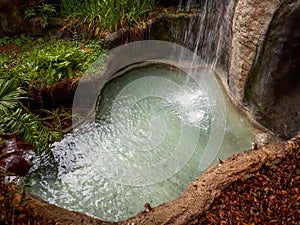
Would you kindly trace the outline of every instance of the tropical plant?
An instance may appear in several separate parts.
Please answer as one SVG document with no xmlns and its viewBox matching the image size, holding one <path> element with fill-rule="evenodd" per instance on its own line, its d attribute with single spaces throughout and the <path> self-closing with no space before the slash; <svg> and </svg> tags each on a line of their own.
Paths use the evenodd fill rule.
<svg viewBox="0 0 300 225">
<path fill-rule="evenodd" d="M 13 36 L 15 37 L 10 40 L 12 40 L 11 42 L 19 47 L 20 47 L 26 43 L 32 40 L 33 40 L 33 38 L 24 34 L 22 34 L 18 36 Z"/>
<path fill-rule="evenodd" d="M 5 134 L 16 133 L 22 137 L 26 141 L 31 143 L 35 147 L 37 156 L 42 156 L 45 152 L 48 156 L 52 156 L 52 153 L 49 144 L 53 142 L 61 139 L 62 135 L 60 132 L 54 131 L 49 130 L 46 126 L 44 126 L 38 117 L 32 114 L 21 104 L 20 99 L 25 98 L 22 96 L 26 93 L 24 91 L 16 86 L 13 80 L 8 80 L 0 79 L 0 122 L 1 120 L 0 129 L 0 134 Z"/>
<path fill-rule="evenodd" d="M 24 90 L 39 89 L 53 84 L 67 77 L 71 78 L 81 76 L 97 58 L 105 53 L 102 47 L 101 41 L 54 41 L 46 42 L 40 38 L 36 39 L 29 38 L 22 36 L 7 40 L 5 38 L 6 43 L 16 45 L 12 48 L 4 47 L 5 51 L 0 52 L 0 134 L 6 134 L 15 133 L 25 141 L 32 143 L 36 149 L 37 155 L 45 155 L 52 156 L 51 150 L 49 144 L 62 138 L 62 134 L 63 122 L 68 123 L 66 119 L 70 117 L 67 113 L 57 110 L 45 112 L 38 116 L 30 112 L 22 103 L 26 95 Z M 24 43 L 19 47 L 15 40 Z"/>
<path fill-rule="evenodd" d="M 5 114 L 9 112 L 15 108 L 19 103 L 19 99 L 23 98 L 25 98 L 21 96 L 26 93 L 20 88 L 15 86 L 12 80 L 8 81 L 4 81 L 2 78 L 0 81 L 0 112 L 1 114 Z"/>
<path fill-rule="evenodd" d="M 126 27 L 131 27 L 143 22 L 149 15 L 149 13 L 153 11 L 155 4 L 155 0 L 83 0 L 85 1 L 77 0 L 61 0 L 61 14 L 68 17 L 68 24 L 63 28 L 69 27 L 74 30 L 79 32 L 85 37 L 94 37 L 98 38 L 103 36 L 102 35 L 108 32 L 112 32 L 116 31 L 121 28 Z"/>
</svg>

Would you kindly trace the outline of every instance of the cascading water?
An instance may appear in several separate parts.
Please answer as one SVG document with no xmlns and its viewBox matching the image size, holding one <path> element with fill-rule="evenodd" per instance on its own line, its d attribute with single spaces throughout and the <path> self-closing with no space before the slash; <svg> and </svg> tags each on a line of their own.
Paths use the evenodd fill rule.
<svg viewBox="0 0 300 225">
<path fill-rule="evenodd" d="M 228 0 L 221 1 L 199 0 L 194 0 L 190 1 L 186 1 L 185 7 L 180 7 L 182 10 L 194 11 L 199 15 L 191 18 L 188 27 L 187 27 L 182 41 L 185 46 L 197 54 L 205 64 L 215 71 L 222 73 L 220 78 L 225 79 L 228 74 L 232 35 L 232 21 L 234 9 L 234 1 Z M 180 1 L 180 5 L 182 5 L 182 1 Z"/>
<path fill-rule="evenodd" d="M 101 76 L 98 75 L 99 71 L 98 62 L 87 72 L 93 74 L 87 85 L 85 81 L 80 83 L 74 99 L 73 110 L 91 109 L 84 116 L 91 118 L 85 121 L 72 132 L 66 135 L 62 142 L 54 144 L 53 150 L 58 166 L 58 172 L 41 175 L 39 171 L 33 174 L 30 183 L 31 191 L 49 202 L 70 209 L 80 211 L 105 220 L 116 221 L 128 218 L 143 210 L 144 203 L 149 201 L 153 207 L 176 198 L 192 180 L 198 176 L 209 166 L 234 153 L 250 148 L 252 139 L 251 125 L 238 114 L 224 97 L 215 75 L 223 44 L 221 39 L 222 35 L 221 22 L 224 11 L 216 17 L 216 28 L 212 31 L 206 27 L 205 23 L 214 11 L 215 7 L 206 1 L 203 7 L 204 17 L 192 22 L 186 33 L 187 46 L 194 42 L 194 50 L 201 53 L 202 58 L 184 48 L 174 44 L 157 41 L 148 41 L 128 44 L 111 51 L 108 57 L 108 62 L 101 69 Z M 195 24 L 200 28 L 195 32 L 191 31 Z M 198 35 L 188 36 L 194 32 Z"/>
</svg>

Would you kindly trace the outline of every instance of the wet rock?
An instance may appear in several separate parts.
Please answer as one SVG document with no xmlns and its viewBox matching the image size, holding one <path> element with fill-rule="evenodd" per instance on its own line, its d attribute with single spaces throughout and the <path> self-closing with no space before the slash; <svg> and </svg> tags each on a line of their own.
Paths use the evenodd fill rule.
<svg viewBox="0 0 300 225">
<path fill-rule="evenodd" d="M 255 142 L 259 145 L 257 146 L 261 146 L 272 143 L 276 141 L 274 136 L 268 133 L 264 133 L 260 132 L 260 133 L 255 134 Z"/>
<path fill-rule="evenodd" d="M 31 144 L 27 142 L 21 141 L 23 140 L 18 140 L 14 138 L 9 140 L 5 140 L 6 139 L 1 138 L 1 135 L 0 138 L 0 142 L 2 139 L 2 142 L 4 139 L 4 143 L 1 144 L 0 147 L 0 154 L 20 153 L 21 153 L 25 151 L 33 150 L 34 149 L 32 145 L 33 144 Z"/>
<path fill-rule="evenodd" d="M 161 15 L 154 19 L 151 25 L 150 33 L 150 37 L 148 38 L 155 40 L 159 40 L 178 43 L 178 44 L 183 45 L 184 45 L 184 35 L 187 28 L 191 20 L 198 16 L 191 15 L 181 16 L 170 14 L 161 14 Z"/>
<path fill-rule="evenodd" d="M 26 160 L 22 157 L 23 153 L 27 151 L 31 151 L 35 148 L 31 144 L 22 140 L 13 138 L 15 133 L 10 135 L 1 135 L 0 137 L 0 141 L 2 141 L 1 145 L 0 146 L 0 167 L 1 167 L 5 170 L 14 174 L 14 175 L 25 176 L 28 172 L 32 165 Z M 12 138 L 12 139 L 7 140 L 7 138 Z"/>
<path fill-rule="evenodd" d="M 0 167 L 1 167 L 7 171 L 19 176 L 25 176 L 28 172 L 32 165 L 27 162 L 21 155 L 15 154 L 8 154 L 10 155 L 1 158 L 0 161 Z"/>
<path fill-rule="evenodd" d="M 232 20 L 234 13 L 234 8 L 235 6 L 234 1 L 228 0 L 222 1 L 209 1 L 205 4 L 201 2 L 201 7 L 196 10 L 198 12 L 192 14 L 186 13 L 180 13 L 176 15 L 170 14 L 163 14 L 153 19 L 151 26 L 149 39 L 160 40 L 177 43 L 178 44 L 184 46 L 193 51 L 197 51 L 197 53 L 203 61 L 203 63 L 215 65 L 215 70 L 223 81 L 226 86 L 227 84 L 229 67 L 231 58 L 232 40 Z"/>
</svg>

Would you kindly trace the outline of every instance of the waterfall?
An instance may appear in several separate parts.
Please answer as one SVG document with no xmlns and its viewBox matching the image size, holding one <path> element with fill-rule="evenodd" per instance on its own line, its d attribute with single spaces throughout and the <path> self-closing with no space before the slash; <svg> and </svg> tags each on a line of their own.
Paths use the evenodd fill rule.
<svg viewBox="0 0 300 225">
<path fill-rule="evenodd" d="M 188 25 L 184 31 L 184 35 L 179 42 L 197 54 L 203 61 L 207 65 L 225 77 L 220 78 L 227 80 L 230 60 L 232 33 L 232 21 L 235 4 L 235 2 L 231 0 L 218 1 L 216 0 L 188 0 L 184 8 L 181 0 L 178 7 L 183 12 L 195 12 L 195 16 L 191 16 Z"/>
<path fill-rule="evenodd" d="M 194 56 L 192 62 L 190 62 L 190 68 L 189 76 L 197 79 L 197 82 L 205 92 L 209 93 L 213 102 L 215 102 L 215 106 L 213 107 L 214 113 L 213 121 L 217 121 L 218 126 L 216 127 L 212 126 L 211 129 L 208 142 L 203 155 L 199 163 L 199 170 L 203 171 L 209 167 L 210 162 L 212 162 L 218 153 L 223 143 L 223 140 L 226 127 L 226 108 L 223 103 L 224 101 L 222 91 L 218 92 L 220 89 L 216 83 L 219 82 L 212 82 L 215 76 L 222 74 L 223 78 L 228 76 L 229 54 L 228 48 L 230 47 L 231 35 L 231 20 L 233 9 L 232 1 L 228 0 L 224 1 L 216 1 L 204 0 L 200 2 L 192 1 L 187 1 L 186 8 L 187 11 L 196 11 L 197 16 L 191 16 L 189 23 L 184 32 L 183 44 L 194 52 Z M 182 3 L 181 1 L 178 8 L 182 9 Z M 205 68 L 203 70 L 198 67 Z"/>
</svg>

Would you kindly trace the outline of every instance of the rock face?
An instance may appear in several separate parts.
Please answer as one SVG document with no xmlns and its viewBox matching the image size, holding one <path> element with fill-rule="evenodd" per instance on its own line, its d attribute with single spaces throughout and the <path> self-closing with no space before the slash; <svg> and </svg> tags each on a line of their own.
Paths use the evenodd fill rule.
<svg viewBox="0 0 300 225">
<path fill-rule="evenodd" d="M 250 71 L 255 59 L 260 53 L 263 42 L 269 27 L 270 23 L 275 12 L 279 6 L 279 0 L 273 1 L 263 1 L 255 0 L 253 1 L 248 0 L 244 1 L 238 1 L 235 10 L 232 27 L 233 34 L 232 43 L 232 57 L 229 70 L 230 75 L 229 80 L 229 87 L 236 99 L 241 102 L 244 97 L 244 87 Z"/>
<path fill-rule="evenodd" d="M 283 138 L 289 138 L 300 132 L 300 29 L 298 25 L 300 18 L 300 1 L 287 1 L 281 3 L 269 24 L 269 28 L 264 36 L 264 41 L 260 46 L 261 50 L 257 54 L 248 73 L 248 76 L 243 88 L 245 92 L 243 97 L 244 103 L 256 120 L 268 127 L 276 133 L 280 134 Z"/>
<path fill-rule="evenodd" d="M 231 53 L 231 46 L 232 34 L 231 29 L 234 10 L 235 2 L 230 0 L 225 0 L 223 1 L 208 1 L 206 5 L 204 0 L 195 12 L 196 13 L 185 12 L 174 15 L 167 15 L 169 14 L 162 15 L 154 20 L 151 26 L 150 33 L 150 39 L 162 40 L 176 43 L 184 46 L 195 52 L 203 59 L 203 63 L 206 64 L 213 65 L 214 69 L 218 72 L 224 82 L 227 83 L 228 77 L 228 71 Z"/>
<path fill-rule="evenodd" d="M 231 95 L 239 104 L 244 106 L 248 110 L 255 120 L 262 124 L 270 130 L 284 138 L 290 138 L 300 132 L 300 78 L 299 74 L 300 68 L 299 60 L 300 56 L 299 52 L 300 44 L 300 28 L 296 25 L 300 18 L 300 0 L 294 0 L 287 1 L 273 0 L 274 1 L 267 0 L 263 1 L 253 0 L 240 1 L 236 3 L 234 13 L 232 27 L 232 43 L 231 58 L 229 70 L 228 89 Z"/>
</svg>

